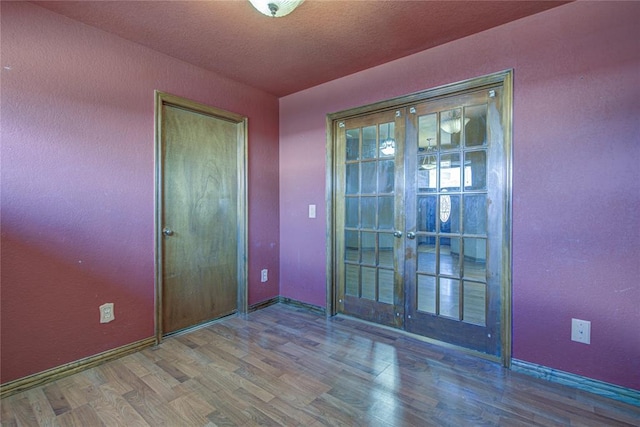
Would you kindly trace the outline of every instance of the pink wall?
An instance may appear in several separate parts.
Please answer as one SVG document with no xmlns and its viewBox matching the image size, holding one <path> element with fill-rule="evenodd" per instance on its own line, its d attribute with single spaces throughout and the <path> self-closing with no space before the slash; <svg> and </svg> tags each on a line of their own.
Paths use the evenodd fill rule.
<svg viewBox="0 0 640 427">
<path fill-rule="evenodd" d="M 513 358 L 640 390 L 640 261 L 640 120 L 640 44 L 637 27 L 640 11 L 639 2 L 576 2 L 280 99 L 280 267 L 282 296 L 325 306 L 325 114 L 503 70 L 514 68 L 513 175 Z M 570 341 L 570 319 L 574 317 L 592 321 L 591 346 Z M 318 220 L 306 219 L 307 204 L 318 203 Z"/>
<path fill-rule="evenodd" d="M 2 47 L 2 160 L 1 383 L 154 336 L 154 89 L 158 89 L 241 114 L 249 116 L 249 304 L 278 296 L 279 238 L 278 203 L 278 100 L 274 97 L 24 2 L 1 2 Z M 99 324 L 98 305 L 114 301 L 116 321 L 105 325 Z M 260 268 L 270 268 L 270 282 L 259 284 Z"/>
</svg>

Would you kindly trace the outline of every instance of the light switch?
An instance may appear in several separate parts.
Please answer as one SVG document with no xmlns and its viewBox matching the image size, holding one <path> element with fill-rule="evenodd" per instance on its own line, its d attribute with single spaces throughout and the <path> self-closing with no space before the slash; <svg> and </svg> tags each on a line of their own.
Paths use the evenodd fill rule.
<svg viewBox="0 0 640 427">
<path fill-rule="evenodd" d="M 314 204 L 310 204 L 309 207 L 309 218 L 316 218 L 316 205 Z"/>
</svg>

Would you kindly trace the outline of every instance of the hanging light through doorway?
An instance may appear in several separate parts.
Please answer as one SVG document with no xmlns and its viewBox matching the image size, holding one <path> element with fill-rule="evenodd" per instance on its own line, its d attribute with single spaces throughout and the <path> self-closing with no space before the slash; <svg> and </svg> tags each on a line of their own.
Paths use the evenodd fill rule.
<svg viewBox="0 0 640 427">
<path fill-rule="evenodd" d="M 447 112 L 448 118 L 441 117 L 441 121 L 440 128 L 445 132 L 451 134 L 459 133 L 462 129 L 462 119 L 460 116 L 460 110 L 458 109 Z M 465 118 L 464 121 L 465 126 L 470 120 L 469 118 Z"/>
<path fill-rule="evenodd" d="M 380 152 L 385 156 L 393 156 L 395 153 L 395 140 L 391 134 L 391 123 L 387 123 L 387 137 L 381 142 L 380 147 Z"/>
<path fill-rule="evenodd" d="M 435 157 L 435 152 L 434 154 L 435 147 L 430 145 L 433 138 L 426 138 L 427 143 L 426 152 L 428 154 L 424 156 L 420 165 L 420 169 L 425 170 L 431 170 L 436 168 Z"/>
</svg>

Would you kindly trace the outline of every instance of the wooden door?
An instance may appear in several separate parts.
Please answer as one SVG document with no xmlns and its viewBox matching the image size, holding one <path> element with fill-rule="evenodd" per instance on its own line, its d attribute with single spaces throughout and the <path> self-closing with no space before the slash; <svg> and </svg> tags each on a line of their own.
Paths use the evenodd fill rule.
<svg viewBox="0 0 640 427">
<path fill-rule="evenodd" d="M 443 89 L 421 99 L 416 95 L 397 100 L 396 109 L 391 102 L 382 103 L 381 110 L 343 112 L 348 118 L 335 120 L 334 171 L 334 267 L 336 312 L 399 328 L 437 340 L 487 354 L 508 363 L 510 295 L 509 196 L 510 145 L 509 140 L 509 103 L 502 84 L 509 76 L 500 74 Z"/>
<path fill-rule="evenodd" d="M 406 219 L 405 261 L 406 330 L 498 357 L 502 351 L 501 318 L 502 314 L 503 254 L 504 231 L 507 223 L 504 186 L 506 174 L 506 166 L 502 104 L 502 86 L 495 86 L 472 92 L 417 104 L 410 109 L 405 153 L 406 187 L 405 215 Z"/>
<path fill-rule="evenodd" d="M 341 121 L 337 131 L 338 146 L 337 165 L 340 185 L 337 189 L 336 208 L 337 218 L 336 245 L 338 277 L 338 308 L 340 312 L 385 325 L 401 327 L 404 316 L 404 292 L 402 286 L 402 232 L 405 218 L 401 215 L 403 195 L 403 162 L 404 119 L 403 109 L 372 114 Z"/>
<path fill-rule="evenodd" d="M 159 161 L 160 211 L 158 217 L 158 233 L 160 256 L 160 336 L 165 335 L 236 312 L 245 290 L 244 281 L 244 198 L 243 179 L 244 169 L 244 119 L 231 114 L 161 94 L 159 102 Z"/>
</svg>

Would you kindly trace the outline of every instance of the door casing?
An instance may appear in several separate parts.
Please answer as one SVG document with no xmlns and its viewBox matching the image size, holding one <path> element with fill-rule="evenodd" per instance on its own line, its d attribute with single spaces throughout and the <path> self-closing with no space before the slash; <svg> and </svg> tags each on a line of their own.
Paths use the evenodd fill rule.
<svg viewBox="0 0 640 427">
<path fill-rule="evenodd" d="M 488 75 L 446 85 L 404 96 L 364 106 L 329 114 L 326 118 L 326 216 L 327 220 L 326 271 L 326 316 L 333 316 L 337 314 L 337 280 L 336 237 L 336 187 L 338 183 L 336 179 L 337 151 L 336 140 L 338 122 L 346 119 L 403 107 L 448 96 L 465 93 L 498 84 L 503 85 L 503 106 L 502 110 L 504 127 L 504 157 L 505 161 L 504 194 L 505 208 L 503 230 L 502 253 L 503 258 L 501 292 L 502 303 L 501 322 L 501 339 L 502 343 L 501 362 L 506 367 L 510 367 L 511 359 L 512 315 L 511 290 L 512 276 L 511 272 L 512 236 L 511 226 L 512 222 L 512 120 L 513 70 L 506 70 Z M 450 347 L 457 347 L 447 343 L 441 343 Z M 463 351 L 473 352 L 458 346 Z"/>
<path fill-rule="evenodd" d="M 156 344 L 161 342 L 164 335 L 162 330 L 163 284 L 163 261 L 162 239 L 163 213 L 162 209 L 163 199 L 162 118 L 162 112 L 163 106 L 171 106 L 229 121 L 236 124 L 237 168 L 237 219 L 236 223 L 237 235 L 237 313 L 246 314 L 248 310 L 247 261 L 248 246 L 247 237 L 248 224 L 247 201 L 247 174 L 246 161 L 247 157 L 248 121 L 246 117 L 220 109 L 202 104 L 180 97 L 159 91 L 155 91 L 155 184 L 155 207 L 154 230 L 155 256 L 155 330 Z"/>
</svg>

